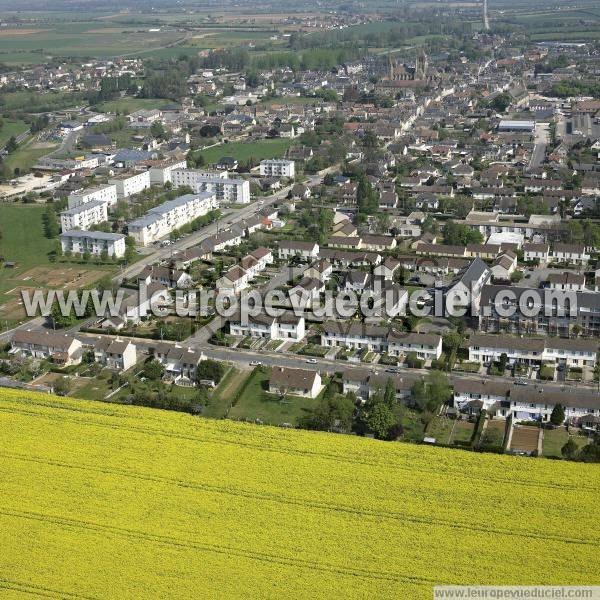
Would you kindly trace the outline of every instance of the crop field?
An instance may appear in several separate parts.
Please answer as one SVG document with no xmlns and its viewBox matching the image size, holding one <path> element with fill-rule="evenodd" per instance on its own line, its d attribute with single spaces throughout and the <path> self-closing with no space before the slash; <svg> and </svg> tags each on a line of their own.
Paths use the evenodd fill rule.
<svg viewBox="0 0 600 600">
<path fill-rule="evenodd" d="M 600 584 L 596 558 L 600 535 L 591 525 L 600 517 L 597 491 L 600 485 L 600 470 L 591 465 L 473 453 L 417 445 L 380 442 L 361 438 L 202 419 L 178 413 L 77 400 L 13 390 L 0 390 L 0 495 L 0 585 L 11 598 L 29 593 L 54 598 L 198 598 L 365 597 L 429 598 L 434 584 Z"/>
<path fill-rule="evenodd" d="M 121 26 L 97 20 L 86 22 L 65 22 L 47 23 L 38 27 L 14 28 L 0 33 L 0 61 L 6 64 L 24 64 L 44 62 L 49 56 L 78 57 L 95 57 L 133 56 L 150 52 L 154 49 L 165 48 L 183 39 L 185 35 L 181 32 L 170 29 L 150 32 L 150 28 Z"/>
</svg>

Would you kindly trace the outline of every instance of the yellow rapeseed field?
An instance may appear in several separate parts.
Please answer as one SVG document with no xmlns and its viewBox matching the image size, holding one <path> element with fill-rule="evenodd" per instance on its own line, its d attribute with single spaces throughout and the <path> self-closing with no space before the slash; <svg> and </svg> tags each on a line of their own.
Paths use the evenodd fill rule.
<svg viewBox="0 0 600 600">
<path fill-rule="evenodd" d="M 20 598 L 36 595 L 53 598 L 391 598 L 408 599 L 431 598 L 433 584 L 600 584 L 598 565 L 600 502 L 600 471 L 597 466 L 475 453 L 202 419 L 176 413 L 74 400 L 17 391 L 0 390 L 0 596 Z"/>
</svg>

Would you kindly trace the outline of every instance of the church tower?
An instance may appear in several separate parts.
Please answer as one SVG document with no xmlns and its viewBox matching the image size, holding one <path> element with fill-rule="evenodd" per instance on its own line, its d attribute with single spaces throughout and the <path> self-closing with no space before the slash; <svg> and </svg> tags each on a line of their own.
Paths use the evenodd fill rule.
<svg viewBox="0 0 600 600">
<path fill-rule="evenodd" d="M 415 79 L 420 80 L 425 80 L 427 75 L 428 61 L 427 56 L 424 51 L 421 51 L 417 57 L 416 61 L 415 72 Z"/>
</svg>

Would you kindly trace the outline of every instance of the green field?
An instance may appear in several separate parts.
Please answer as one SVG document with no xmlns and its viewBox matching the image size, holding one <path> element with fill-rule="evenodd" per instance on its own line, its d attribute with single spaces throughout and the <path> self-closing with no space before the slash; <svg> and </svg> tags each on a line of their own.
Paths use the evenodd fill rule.
<svg viewBox="0 0 600 600">
<path fill-rule="evenodd" d="M 0 264 L 0 321 L 4 324 L 15 324 L 23 320 L 24 314 L 20 306 L 20 290 L 24 288 L 33 289 L 41 288 L 68 289 L 83 287 L 91 284 L 105 275 L 113 273 L 117 267 L 110 265 L 97 265 L 92 262 L 84 264 L 73 261 L 69 263 L 51 263 L 48 255 L 55 247 L 56 241 L 45 237 L 43 221 L 43 216 L 46 206 L 38 204 L 0 203 L 0 255 L 7 261 L 16 261 L 16 268 L 7 268 Z"/>
<path fill-rule="evenodd" d="M 231 156 L 241 162 L 247 161 L 250 157 L 259 161 L 263 159 L 283 157 L 286 151 L 292 144 L 292 140 L 286 139 L 265 139 L 255 142 L 237 142 L 225 143 L 200 152 L 207 164 L 215 163 L 224 156 Z"/>
<path fill-rule="evenodd" d="M 88 21 L 58 22 L 33 22 L 31 26 L 7 27 L 0 32 L 0 62 L 7 64 L 24 64 L 45 62 L 49 57 L 85 57 L 102 58 L 124 56 L 133 56 L 150 52 L 155 49 L 163 48 L 184 39 L 185 33 L 171 29 L 167 29 L 156 32 L 149 31 L 150 27 L 138 26 L 129 26 L 98 20 Z"/>
<path fill-rule="evenodd" d="M 318 399 L 307 398 L 289 395 L 282 399 L 278 395 L 268 393 L 268 372 L 257 368 L 245 383 L 241 394 L 235 405 L 228 411 L 228 417 L 235 420 L 246 420 L 253 421 L 258 419 L 264 423 L 274 425 L 291 424 L 296 425 L 301 417 L 305 416 L 309 410 L 317 405 Z"/>
<path fill-rule="evenodd" d="M 593 525 L 600 516 L 597 494 L 600 472 L 595 465 L 473 453 L 418 445 L 376 441 L 357 437 L 217 421 L 177 413 L 0 389 L 0 494 L 0 587 L 5 597 L 18 598 L 34 595 L 55 598 L 347 598 L 431 599 L 434 584 L 523 585 L 598 585 L 597 550 L 600 538 Z"/>
<path fill-rule="evenodd" d="M 28 129 L 28 125 L 24 121 L 18 120 L 7 119 L 3 119 L 3 124 L 0 130 L 0 147 L 2 147 L 7 143 L 11 136 L 15 136 L 16 137 L 23 133 Z"/>
<path fill-rule="evenodd" d="M 0 230 L 2 234 L 0 238 L 0 256 L 4 256 L 6 260 L 17 261 L 20 269 L 26 270 L 31 267 L 48 263 L 47 256 L 54 248 L 54 242 L 44 236 L 43 215 L 46 207 L 38 204 L 24 204 L 0 203 Z M 13 270 L 1 269 L 0 274 L 0 290 L 2 286 L 2 282 L 8 273 L 15 274 Z"/>
<path fill-rule="evenodd" d="M 569 435 L 564 427 L 562 427 L 552 430 L 548 429 L 544 430 L 543 447 L 542 452 L 544 456 L 562 457 L 561 449 L 565 445 L 569 438 L 573 439 L 580 448 L 585 445 L 588 441 L 587 437 L 576 435 Z"/>
<path fill-rule="evenodd" d="M 6 170 L 11 176 L 25 173 L 30 171 L 33 166 L 37 163 L 40 158 L 50 153 L 57 146 L 48 147 L 44 145 L 41 147 L 34 142 L 33 138 L 29 138 L 20 144 L 17 150 L 6 157 L 4 161 L 4 166 Z M 18 169 L 17 173 L 14 169 Z"/>
</svg>

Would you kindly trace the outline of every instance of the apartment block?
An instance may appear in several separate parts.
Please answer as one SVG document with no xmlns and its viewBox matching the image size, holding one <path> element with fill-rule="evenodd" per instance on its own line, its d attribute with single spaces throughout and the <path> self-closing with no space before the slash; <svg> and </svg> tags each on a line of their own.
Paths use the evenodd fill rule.
<svg viewBox="0 0 600 600">
<path fill-rule="evenodd" d="M 120 199 L 139 193 L 145 189 L 149 188 L 151 184 L 149 171 L 143 171 L 135 173 L 124 173 L 109 180 L 109 183 L 116 186 L 117 197 Z"/>
<path fill-rule="evenodd" d="M 93 201 L 67 210 L 60 213 L 61 229 L 63 232 L 76 229 L 87 230 L 93 225 L 107 221 L 108 217 L 107 202 Z"/>
<path fill-rule="evenodd" d="M 109 233 L 98 231 L 81 231 L 75 230 L 61 233 L 60 238 L 62 251 L 77 254 L 81 254 L 88 252 L 95 256 L 100 256 L 104 251 L 110 256 L 119 258 L 124 256 L 126 248 L 125 240 L 125 236 L 121 234 Z"/>
<path fill-rule="evenodd" d="M 88 188 L 78 192 L 71 193 L 68 197 L 68 209 L 75 208 L 84 204 L 97 201 L 107 203 L 109 207 L 114 206 L 117 202 L 117 187 L 113 184 L 112 184 Z"/>
<path fill-rule="evenodd" d="M 189 186 L 197 193 L 214 193 L 217 199 L 221 203 L 236 204 L 246 204 L 250 202 L 250 186 L 247 180 L 236 178 L 229 178 L 226 171 L 219 173 L 210 173 L 205 171 L 186 169 L 177 169 L 172 171 L 172 182 L 174 187 Z"/>
<path fill-rule="evenodd" d="M 218 208 L 219 204 L 213 193 L 197 193 L 195 194 L 187 194 L 166 202 L 152 209 L 145 215 L 131 222 L 128 227 L 129 234 L 140 244 L 145 246 L 166 236 L 171 232 L 206 214 L 211 210 Z"/>
<path fill-rule="evenodd" d="M 261 176 L 276 177 L 286 177 L 291 178 L 295 177 L 295 162 L 291 160 L 279 159 L 267 159 L 260 162 L 260 172 Z"/>
</svg>

